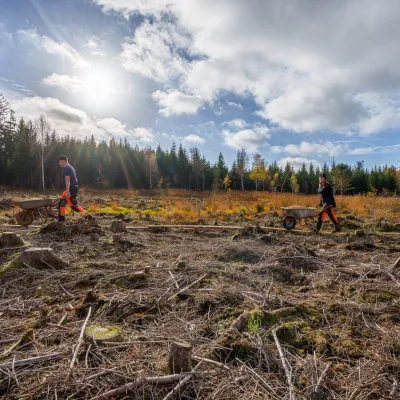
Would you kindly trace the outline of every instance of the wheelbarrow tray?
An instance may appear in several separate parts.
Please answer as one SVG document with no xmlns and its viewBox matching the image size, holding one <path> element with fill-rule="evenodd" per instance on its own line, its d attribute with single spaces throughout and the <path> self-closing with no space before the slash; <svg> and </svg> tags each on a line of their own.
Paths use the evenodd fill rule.
<svg viewBox="0 0 400 400">
<path fill-rule="evenodd" d="M 36 208 L 46 207 L 51 205 L 57 200 L 53 199 L 36 199 L 36 200 L 16 201 L 13 202 L 22 209 L 25 210 L 38 209 Z"/>
<path fill-rule="evenodd" d="M 295 218 L 300 219 L 314 217 L 316 208 L 310 207 L 281 207 L 281 208 L 287 216 L 288 215 L 292 216 Z"/>
</svg>

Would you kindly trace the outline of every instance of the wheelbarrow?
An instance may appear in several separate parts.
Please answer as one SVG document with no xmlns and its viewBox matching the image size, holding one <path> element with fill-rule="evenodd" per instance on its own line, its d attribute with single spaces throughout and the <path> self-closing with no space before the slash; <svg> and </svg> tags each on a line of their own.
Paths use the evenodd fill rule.
<svg viewBox="0 0 400 400">
<path fill-rule="evenodd" d="M 283 227 L 288 230 L 294 229 L 298 221 L 303 225 L 307 225 L 311 230 L 315 230 L 315 223 L 314 218 L 319 215 L 320 212 L 316 212 L 316 208 L 310 207 L 298 207 L 292 206 L 294 207 L 281 207 L 282 211 L 282 216 L 281 218 Z"/>
<path fill-rule="evenodd" d="M 40 219 L 46 222 L 49 217 L 56 218 L 56 215 L 53 208 L 59 201 L 59 199 L 51 199 L 40 199 L 21 201 L 14 201 L 12 202 L 23 210 L 14 215 L 15 216 L 17 223 L 22 226 L 26 226 L 31 225 L 35 217 Z"/>
<path fill-rule="evenodd" d="M 283 227 L 288 230 L 294 229 L 298 221 L 302 225 L 306 225 L 311 231 L 315 232 L 316 230 L 315 218 L 329 209 L 332 205 L 325 204 L 320 211 L 316 211 L 316 208 L 312 207 L 299 207 L 295 206 L 289 207 L 281 207 L 282 211 L 282 216 L 281 218 Z"/>
</svg>

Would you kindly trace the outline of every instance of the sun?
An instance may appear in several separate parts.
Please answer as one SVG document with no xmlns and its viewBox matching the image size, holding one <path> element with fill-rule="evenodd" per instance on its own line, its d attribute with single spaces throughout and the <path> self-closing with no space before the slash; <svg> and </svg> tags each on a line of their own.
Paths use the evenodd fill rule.
<svg viewBox="0 0 400 400">
<path fill-rule="evenodd" d="M 87 77 L 87 78 L 84 82 L 84 91 L 91 99 L 99 101 L 103 101 L 109 98 L 112 93 L 112 87 L 113 89 L 112 83 L 109 78 L 105 75 L 101 74 L 95 74 Z"/>
</svg>

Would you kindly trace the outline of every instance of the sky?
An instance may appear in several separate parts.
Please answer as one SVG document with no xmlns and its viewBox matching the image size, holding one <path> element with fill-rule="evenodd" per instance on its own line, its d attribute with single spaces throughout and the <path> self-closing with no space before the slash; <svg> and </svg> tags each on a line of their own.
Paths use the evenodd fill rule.
<svg viewBox="0 0 400 400">
<path fill-rule="evenodd" d="M 8 100 L 17 117 L 33 119 L 44 113 L 57 133 L 82 138 L 93 135 L 97 141 L 124 138 L 134 145 L 169 148 L 173 141 L 187 148 L 196 147 L 213 163 L 222 151 L 229 166 L 239 148 L 246 148 L 250 158 L 257 151 L 269 162 L 276 161 L 283 165 L 289 161 L 297 169 L 304 163 L 354 163 L 363 159 L 367 167 L 389 164 L 400 168 L 400 45 L 400 2 L 395 0 L 54 0 L 0 0 L 0 91 Z"/>
</svg>

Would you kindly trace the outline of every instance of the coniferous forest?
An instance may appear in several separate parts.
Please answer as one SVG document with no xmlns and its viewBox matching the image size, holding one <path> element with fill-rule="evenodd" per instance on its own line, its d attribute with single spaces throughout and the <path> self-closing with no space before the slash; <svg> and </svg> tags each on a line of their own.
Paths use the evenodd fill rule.
<svg viewBox="0 0 400 400">
<path fill-rule="evenodd" d="M 296 172 L 290 164 L 281 166 L 272 160 L 266 160 L 258 153 L 249 156 L 244 149 L 238 151 L 236 158 L 232 165 L 227 165 L 221 152 L 216 163 L 212 163 L 195 147 L 188 149 L 177 143 L 173 143 L 171 149 L 155 148 L 140 148 L 129 143 L 128 139 L 97 142 L 93 136 L 83 140 L 57 134 L 57 127 L 51 127 L 45 116 L 39 116 L 35 121 L 17 120 L 4 97 L 0 95 L 0 185 L 33 190 L 59 188 L 60 170 L 54 160 L 61 154 L 66 154 L 77 171 L 80 185 L 86 185 L 101 189 L 131 189 L 180 188 L 200 191 L 211 190 L 263 190 L 315 194 L 318 186 L 318 177 L 321 172 L 327 173 L 337 193 L 348 194 L 397 194 L 400 190 L 400 171 L 393 166 L 366 168 L 363 161 L 359 161 L 354 165 L 336 163 L 332 160 L 321 167 L 317 165 L 304 165 Z"/>
</svg>

